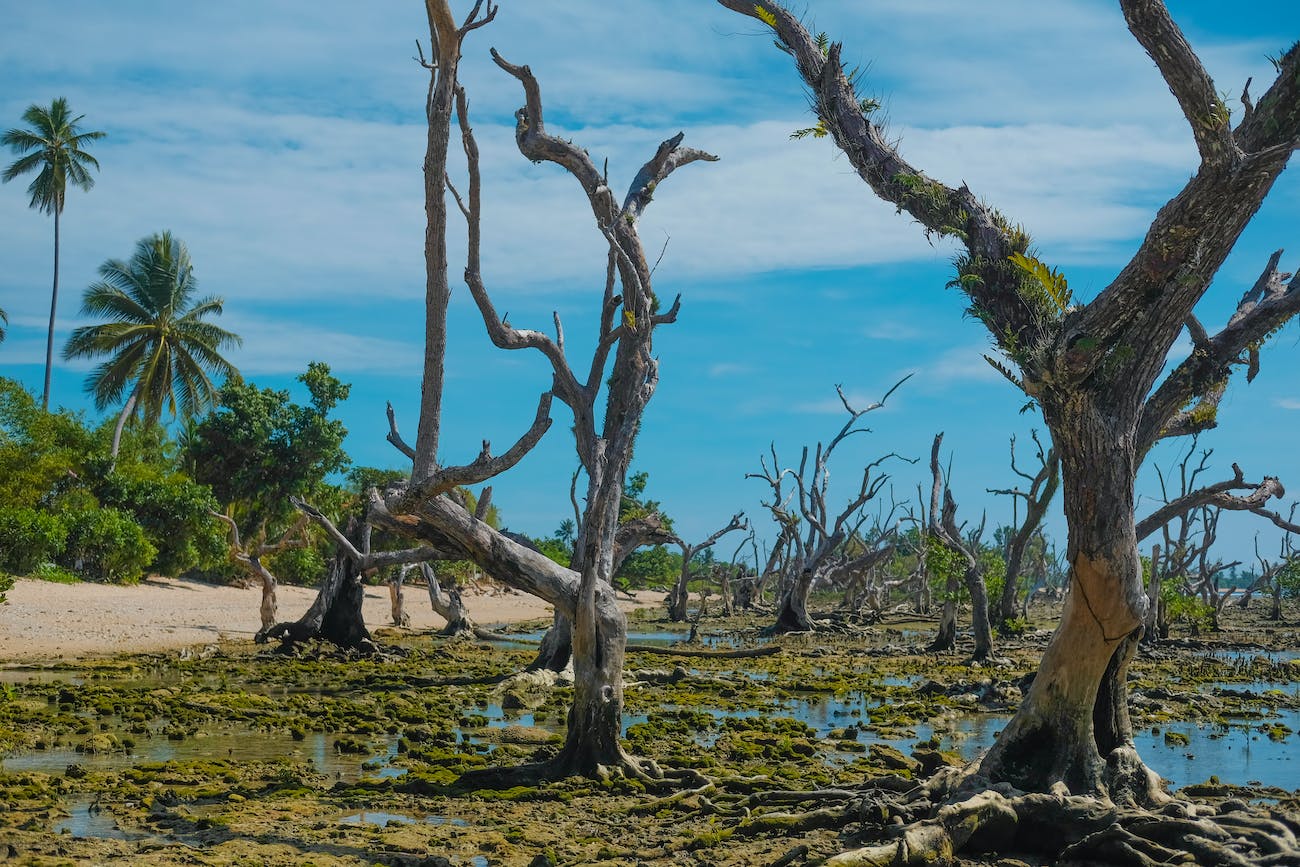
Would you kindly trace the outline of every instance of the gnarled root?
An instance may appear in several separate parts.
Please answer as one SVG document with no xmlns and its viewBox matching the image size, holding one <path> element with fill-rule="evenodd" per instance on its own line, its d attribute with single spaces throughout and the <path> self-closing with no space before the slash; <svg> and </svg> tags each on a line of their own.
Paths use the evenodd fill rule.
<svg viewBox="0 0 1300 867">
<path fill-rule="evenodd" d="M 1253 810 L 1241 802 L 1227 802 L 1216 815 L 1214 808 L 1171 799 L 1157 812 L 1085 796 L 1003 793 L 986 789 L 961 801 L 940 805 L 931 816 L 906 824 L 883 828 L 896 839 L 841 853 L 824 862 L 835 867 L 893 867 L 952 863 L 959 853 L 989 852 L 1034 854 L 1062 865 L 1109 865 L 1113 867 L 1150 867 L 1179 863 L 1224 867 L 1246 867 L 1250 865 L 1300 865 L 1296 833 L 1300 820 L 1274 811 Z"/>
<path fill-rule="evenodd" d="M 643 759 L 628 754 L 620 748 L 619 755 L 602 762 L 594 762 L 588 757 L 575 756 L 572 751 L 563 751 L 551 758 L 518 766 L 477 769 L 463 774 L 456 782 L 457 787 L 463 789 L 496 789 L 544 783 L 579 776 L 607 783 L 619 779 L 634 780 L 652 792 L 672 792 L 679 789 L 688 790 L 670 797 L 671 802 L 712 791 L 713 782 L 695 769 L 661 769 L 653 759 Z"/>
</svg>

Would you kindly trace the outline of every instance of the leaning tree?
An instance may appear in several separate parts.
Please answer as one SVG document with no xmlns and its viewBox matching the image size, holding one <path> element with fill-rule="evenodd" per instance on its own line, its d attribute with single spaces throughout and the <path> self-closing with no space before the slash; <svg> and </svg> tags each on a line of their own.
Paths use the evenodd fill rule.
<svg viewBox="0 0 1300 867">
<path fill-rule="evenodd" d="M 1211 336 L 1193 313 L 1225 259 L 1300 143 L 1300 46 L 1293 46 L 1276 59 L 1277 77 L 1257 102 L 1242 90 L 1243 117 L 1235 127 L 1219 91 L 1160 0 L 1119 0 L 1129 28 L 1154 61 L 1190 125 L 1201 158 L 1195 174 L 1158 213 L 1133 257 L 1090 303 L 1072 302 L 1062 277 L 1031 256 L 1029 234 L 962 185 L 948 186 L 907 161 L 873 116 L 876 105 L 859 97 L 841 61 L 841 46 L 811 34 L 793 13 L 772 2 L 718 0 L 722 6 L 762 22 L 795 62 L 820 123 L 875 194 L 918 221 L 928 234 L 952 238 L 962 247 L 955 283 L 1018 373 L 1004 372 L 1039 405 L 1060 456 L 1072 591 L 1029 693 L 982 763 L 981 774 L 1027 790 L 1067 789 L 1135 803 L 1160 799 L 1156 777 L 1143 766 L 1133 746 L 1124 681 L 1146 612 L 1133 512 L 1135 475 L 1144 457 L 1160 439 L 1211 427 L 1232 366 L 1242 361 L 1257 370 L 1259 344 L 1300 310 L 1300 282 L 1278 272 L 1280 253 L 1274 254 L 1225 327 Z M 1184 329 L 1191 337 L 1192 353 L 1165 374 L 1169 353 Z"/>
<path fill-rule="evenodd" d="M 578 181 L 609 250 L 593 358 L 582 373 L 570 363 L 558 313 L 554 336 L 514 327 L 496 312 L 481 272 L 481 185 L 477 142 L 469 122 L 467 98 L 456 78 L 464 37 L 493 19 L 497 7 L 478 3 L 459 25 L 445 0 L 426 0 L 431 41 L 430 80 L 427 103 L 428 137 L 425 166 L 427 276 L 425 366 L 418 434 L 414 448 L 403 440 L 392 418 L 389 440 L 413 461 L 410 481 L 372 493 L 368 517 L 377 525 L 431 544 L 442 558 L 472 560 L 498 580 L 543 598 L 571 620 L 575 687 L 565 746 L 550 762 L 505 773 L 510 778 L 627 773 L 649 782 L 663 773 L 627 755 L 620 744 L 626 623 L 610 581 L 616 552 L 619 505 L 643 411 L 655 390 L 659 374 L 651 339 L 658 326 L 675 321 L 679 303 L 661 310 L 637 223 L 658 187 L 676 168 L 715 156 L 683 146 L 681 133 L 665 141 L 635 175 L 622 202 L 613 193 L 607 176 L 581 147 L 546 130 L 539 84 L 528 67 L 511 64 L 493 50 L 495 64 L 522 84 L 526 105 L 516 112 L 516 145 L 527 160 L 557 164 Z M 541 396 L 531 428 L 505 453 L 494 457 L 487 442 L 476 459 L 463 466 L 443 466 L 437 458 L 446 339 L 446 297 L 450 290 L 446 245 L 448 192 L 465 219 L 468 235 L 464 279 L 494 344 L 503 349 L 533 349 L 545 356 L 553 373 L 552 389 Z M 570 570 L 483 521 L 450 495 L 457 487 L 484 481 L 516 464 L 548 430 L 553 397 L 570 407 L 578 459 L 587 477 L 586 501 Z M 453 117 L 458 124 L 468 169 L 464 195 L 451 185 L 447 171 L 447 152 Z"/>
</svg>

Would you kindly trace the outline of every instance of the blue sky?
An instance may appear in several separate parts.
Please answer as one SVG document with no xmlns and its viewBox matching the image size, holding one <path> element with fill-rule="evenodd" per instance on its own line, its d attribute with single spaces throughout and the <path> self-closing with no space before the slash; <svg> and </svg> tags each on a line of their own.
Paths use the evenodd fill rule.
<svg viewBox="0 0 1300 867">
<path fill-rule="evenodd" d="M 574 359 L 589 348 L 604 271 L 603 247 L 578 186 L 554 166 L 534 166 L 518 155 L 511 135 L 519 85 L 489 63 L 488 46 L 533 69 L 542 84 L 549 125 L 608 161 L 616 189 L 673 132 L 723 159 L 684 168 L 660 189 L 640 228 L 648 249 L 668 244 L 655 278 L 660 296 L 684 295 L 679 323 L 657 333 L 662 379 L 646 418 L 635 462 L 688 539 L 701 538 L 743 507 L 767 536 L 760 482 L 744 479 L 770 444 L 794 461 L 802 444 L 830 437 L 843 421 L 834 386 L 867 403 L 908 372 L 916 374 L 841 454 L 832 476 L 846 497 L 866 460 L 890 451 L 923 459 L 933 432 L 944 429 L 963 517 L 1006 521 L 1009 505 L 983 491 L 1010 484 L 1006 440 L 1042 423 L 1017 412 L 1025 401 L 980 359 L 989 341 L 946 283 L 954 250 L 877 201 L 826 140 L 790 141 L 790 131 L 810 124 L 805 96 L 785 58 L 755 25 L 705 1 L 504 0 L 498 21 L 468 38 L 462 70 L 484 159 L 484 278 L 515 325 L 549 329 L 552 309 L 562 315 Z M 104 259 L 128 256 L 137 238 L 168 228 L 189 244 L 201 289 L 226 298 L 225 325 L 246 338 L 232 359 L 252 381 L 282 388 L 317 358 L 355 387 L 342 412 L 357 463 L 399 467 L 401 458 L 383 441 L 387 400 L 413 436 L 419 393 L 423 278 L 421 165 L 426 74 L 412 60 L 415 39 L 428 40 L 419 2 L 170 4 L 81 0 L 15 8 L 0 39 L 0 126 L 14 126 L 26 105 L 64 95 L 89 127 L 110 133 L 94 150 L 104 168 L 93 192 L 71 194 L 64 217 L 59 342 L 77 325 L 80 294 Z M 1077 297 L 1091 298 L 1129 257 L 1155 211 L 1195 169 L 1196 150 L 1172 96 L 1110 2 L 1066 0 L 820 2 L 809 3 L 808 18 L 845 44 L 845 60 L 866 66 L 864 93 L 882 100 L 890 130 L 911 162 L 949 183 L 963 181 L 1033 233 L 1042 259 L 1065 270 Z M 443 459 L 468 460 L 486 436 L 502 449 L 526 427 L 550 374 L 540 356 L 493 350 L 463 286 L 453 296 Z M 1300 455 L 1291 432 L 1300 415 L 1296 328 L 1277 338 L 1255 383 L 1235 382 L 1223 404 L 1220 429 L 1202 439 L 1225 475 L 1231 462 L 1300 486 Z M 0 186 L 0 304 L 11 317 L 0 370 L 39 390 L 49 298 L 51 220 L 27 208 L 23 182 Z M 1222 91 L 1236 95 L 1250 75 L 1259 94 L 1273 73 L 1267 59 L 1300 37 L 1300 8 L 1291 2 L 1258 2 L 1247 17 L 1207 0 L 1169 4 Z M 546 535 L 566 516 L 573 455 L 565 408 L 557 406 L 556 424 L 537 451 L 496 484 L 496 500 L 512 529 Z M 1300 270 L 1300 178 L 1284 174 L 1200 309 L 1207 326 L 1221 325 L 1274 248 L 1291 246 L 1282 266 Z M 53 400 L 80 408 L 86 366 L 58 366 Z M 1258 522 L 1224 519 L 1225 554 L 1248 560 Z M 924 468 L 894 464 L 895 496 L 913 499 Z M 1165 447 L 1152 460 L 1168 466 L 1175 451 Z M 1150 461 L 1141 488 L 1153 493 Z"/>
</svg>

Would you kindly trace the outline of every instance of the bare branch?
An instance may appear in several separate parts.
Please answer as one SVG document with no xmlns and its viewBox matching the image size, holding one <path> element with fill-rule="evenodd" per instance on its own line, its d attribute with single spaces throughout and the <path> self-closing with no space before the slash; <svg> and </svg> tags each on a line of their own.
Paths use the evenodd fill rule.
<svg viewBox="0 0 1300 867">
<path fill-rule="evenodd" d="M 439 549 L 427 546 L 410 549 L 364 553 L 356 548 L 343 532 L 338 529 L 331 520 L 316 508 L 305 501 L 291 496 L 290 502 L 319 526 L 323 528 L 337 546 L 355 565 L 358 571 L 435 559 L 445 559 L 448 555 Z"/>
<path fill-rule="evenodd" d="M 458 31 L 458 38 L 462 41 L 468 33 L 484 26 L 493 21 L 499 8 L 499 4 L 488 2 L 486 12 L 483 18 L 477 18 L 483 0 L 476 0 L 475 4 Z"/>
<path fill-rule="evenodd" d="M 491 508 L 493 490 L 493 486 L 485 486 L 481 491 L 475 507 L 474 517 L 478 520 L 486 520 Z"/>
<path fill-rule="evenodd" d="M 658 185 L 678 168 L 696 161 L 718 161 L 719 157 L 698 149 L 679 147 L 685 135 L 681 132 L 662 142 L 654 155 L 638 172 L 630 186 L 620 216 L 632 222 L 638 220 L 645 208 L 649 204 Z"/>
<path fill-rule="evenodd" d="M 1283 250 L 1272 253 L 1258 280 L 1243 296 L 1227 325 L 1213 337 L 1200 341 L 1193 331 L 1196 350 L 1171 372 L 1146 402 L 1138 432 L 1139 453 L 1143 453 L 1162 437 L 1213 427 L 1214 415 L 1207 409 L 1194 408 L 1179 417 L 1180 409 L 1190 401 L 1200 397 L 1206 407 L 1216 406 L 1232 364 L 1247 363 L 1249 381 L 1258 367 L 1258 344 L 1300 312 L 1300 279 L 1278 269 Z M 1199 428 L 1188 423 L 1200 420 Z"/>
<path fill-rule="evenodd" d="M 398 430 L 394 409 L 392 403 L 388 402 L 386 406 L 386 410 L 389 426 L 389 432 L 386 437 L 387 441 L 407 457 L 414 460 L 416 455 L 415 449 L 405 442 Z"/>
<path fill-rule="evenodd" d="M 209 515 L 221 521 L 227 525 L 231 536 L 231 547 L 240 554 L 244 554 L 243 547 L 241 543 L 238 527 L 234 520 L 229 516 L 221 512 L 214 510 L 209 510 Z"/>
<path fill-rule="evenodd" d="M 665 525 L 663 515 L 657 510 L 619 524 L 615 533 L 612 575 L 617 573 L 628 557 L 637 549 L 646 545 L 677 544 L 677 538 Z"/>
<path fill-rule="evenodd" d="M 789 51 L 805 84 L 812 90 L 815 113 L 858 173 L 881 199 L 906 212 L 924 226 L 927 233 L 957 236 L 965 243 L 973 263 L 981 263 L 980 279 L 961 284 L 998 341 L 1019 340 L 1026 346 L 1043 323 L 1017 292 L 1018 280 L 997 279 L 996 270 L 1003 267 L 1013 250 L 1002 227 L 1008 225 L 966 187 L 950 188 L 907 162 L 865 111 L 841 65 L 841 45 L 832 43 L 826 53 L 793 13 L 774 2 L 760 7 L 771 16 L 778 44 Z M 759 6 L 750 0 L 717 0 L 722 6 L 759 21 Z"/>
<path fill-rule="evenodd" d="M 1229 510 L 1249 511 L 1269 517 L 1273 513 L 1267 513 L 1262 509 L 1270 499 L 1284 497 L 1285 491 L 1277 477 L 1266 476 L 1259 484 L 1245 481 L 1241 469 L 1234 462 L 1233 467 L 1234 477 L 1190 492 L 1171 501 L 1137 523 L 1136 530 L 1138 542 L 1171 521 L 1199 507 L 1208 506 Z M 1237 495 L 1230 492 L 1248 490 L 1249 494 Z"/>
<path fill-rule="evenodd" d="M 611 190 L 605 183 L 602 175 L 585 151 L 573 143 L 550 135 L 546 133 L 539 85 L 528 66 L 517 66 L 506 61 L 495 49 L 491 49 L 491 56 L 498 66 L 520 82 L 525 90 L 526 105 L 516 112 L 516 141 L 521 152 L 530 160 L 554 162 L 569 171 L 579 182 L 587 195 L 598 223 L 602 227 L 608 227 L 617 217 L 619 210 Z"/>
<path fill-rule="evenodd" d="M 668 324 L 675 323 L 681 306 L 681 295 L 677 294 L 667 313 L 653 315 L 651 320 L 653 325 L 657 326 L 663 324 Z"/>
<path fill-rule="evenodd" d="M 490 442 L 484 439 L 480 453 L 472 463 L 456 467 L 439 468 L 427 479 L 411 485 L 407 492 L 407 497 L 423 498 L 440 495 L 455 488 L 479 483 L 498 475 L 514 466 L 535 446 L 551 425 L 550 411 L 552 396 L 549 391 L 540 397 L 536 414 L 532 425 L 509 450 L 497 457 L 492 456 Z"/>
<path fill-rule="evenodd" d="M 1163 0 L 1121 0 L 1121 6 L 1130 30 L 1155 62 L 1191 127 L 1203 164 L 1212 164 L 1232 159 L 1238 152 L 1234 141 L 1227 108 L 1217 94 L 1212 80 L 1170 15 Z"/>
</svg>

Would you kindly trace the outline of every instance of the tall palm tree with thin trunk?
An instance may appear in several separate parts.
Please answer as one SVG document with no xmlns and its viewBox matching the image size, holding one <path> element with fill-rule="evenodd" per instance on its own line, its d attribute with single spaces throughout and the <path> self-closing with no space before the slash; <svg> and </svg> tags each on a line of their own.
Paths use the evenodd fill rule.
<svg viewBox="0 0 1300 867">
<path fill-rule="evenodd" d="M 30 129 L 12 128 L 0 136 L 0 143 L 22 156 L 6 168 L 0 178 L 5 183 L 33 171 L 38 173 L 28 188 L 31 198 L 29 206 L 54 216 L 54 269 L 51 308 L 48 331 L 42 406 L 48 410 L 51 385 L 54 333 L 58 297 L 60 222 L 68 183 L 88 191 L 95 183 L 87 167 L 99 168 L 98 161 L 84 149 L 85 143 L 103 138 L 106 134 L 102 131 L 78 132 L 78 125 L 85 115 L 72 117 L 66 99 L 58 97 L 46 108 L 32 103 L 22 117 Z"/>
<path fill-rule="evenodd" d="M 215 405 L 217 391 L 209 374 L 224 378 L 239 376 L 236 368 L 219 353 L 223 348 L 241 345 L 241 337 L 204 320 L 223 313 L 223 299 L 212 296 L 195 299 L 196 281 L 187 247 L 167 231 L 139 240 L 130 261 L 110 260 L 99 267 L 100 280 L 88 286 L 83 296 L 82 314 L 109 321 L 75 329 L 63 352 L 64 359 L 109 357 L 88 376 L 86 389 L 101 410 L 118 403 L 130 391 L 116 424 L 111 453 L 116 458 L 124 425 L 133 414 L 139 413 L 147 423 L 157 423 L 164 409 L 185 420 Z"/>
</svg>

